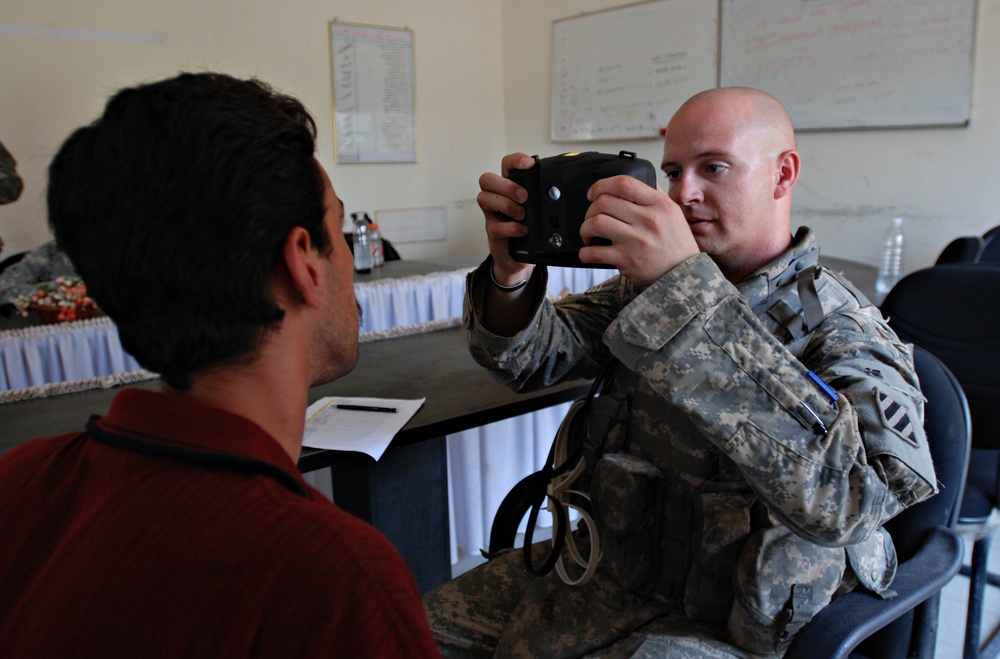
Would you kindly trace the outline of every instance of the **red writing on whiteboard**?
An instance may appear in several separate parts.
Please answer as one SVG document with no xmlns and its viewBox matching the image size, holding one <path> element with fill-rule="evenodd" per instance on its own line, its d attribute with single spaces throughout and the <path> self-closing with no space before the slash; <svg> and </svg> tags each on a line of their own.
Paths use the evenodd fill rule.
<svg viewBox="0 0 1000 659">
<path fill-rule="evenodd" d="M 834 34 L 848 34 L 853 35 L 863 30 L 882 29 L 882 22 L 881 18 L 877 18 L 863 21 L 858 21 L 847 23 L 833 24 L 831 32 Z"/>
</svg>

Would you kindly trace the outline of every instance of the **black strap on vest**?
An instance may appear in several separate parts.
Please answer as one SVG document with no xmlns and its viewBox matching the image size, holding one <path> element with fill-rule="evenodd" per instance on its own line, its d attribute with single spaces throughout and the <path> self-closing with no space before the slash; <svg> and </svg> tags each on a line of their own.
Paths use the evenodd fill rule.
<svg viewBox="0 0 1000 659">
<path fill-rule="evenodd" d="M 164 444 L 152 439 L 144 440 L 140 438 L 114 433 L 99 427 L 97 421 L 100 417 L 94 414 L 86 424 L 87 433 L 98 442 L 146 455 L 171 458 L 193 462 L 215 468 L 267 475 L 275 479 L 299 496 L 306 497 L 306 490 L 298 479 L 274 464 L 240 455 L 210 452 Z"/>
<path fill-rule="evenodd" d="M 770 295 L 755 306 L 754 313 L 758 315 L 765 307 L 767 314 L 781 325 L 787 333 L 786 339 L 793 340 L 815 329 L 824 320 L 825 316 L 819 296 L 816 284 L 824 269 L 818 262 L 818 251 L 811 251 L 799 258 L 774 280 L 774 287 Z M 781 295 L 780 291 L 793 284 L 796 286 L 797 296 Z"/>
<path fill-rule="evenodd" d="M 506 549 L 513 548 L 519 524 L 527 512 L 528 517 L 523 550 L 525 565 L 530 572 L 538 576 L 543 576 L 552 570 L 565 546 L 568 517 L 565 507 L 556 501 L 553 507 L 555 516 L 552 537 L 552 547 L 544 563 L 536 569 L 532 556 L 533 537 L 539 513 L 548 498 L 548 488 L 553 479 L 575 468 L 583 456 L 583 437 L 574 442 L 566 461 L 558 466 L 554 465 L 556 441 L 552 443 L 544 466 L 538 471 L 527 476 L 517 483 L 505 497 L 497 511 L 491 528 L 489 551 L 482 554 L 489 558 Z M 585 427 L 585 420 L 591 406 L 591 401 L 605 389 L 611 380 L 618 362 L 613 356 L 605 363 L 598 377 L 594 380 L 586 397 L 583 407 L 578 414 L 581 428 Z"/>
<path fill-rule="evenodd" d="M 824 314 L 815 283 L 822 271 L 822 266 L 814 265 L 801 272 L 797 279 L 797 287 L 802 308 L 807 332 L 814 330 L 824 319 Z"/>
</svg>

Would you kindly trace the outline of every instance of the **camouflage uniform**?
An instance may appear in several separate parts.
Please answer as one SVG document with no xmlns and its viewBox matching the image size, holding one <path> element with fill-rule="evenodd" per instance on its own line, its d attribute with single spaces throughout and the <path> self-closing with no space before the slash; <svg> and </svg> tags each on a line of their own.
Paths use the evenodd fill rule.
<svg viewBox="0 0 1000 659">
<path fill-rule="evenodd" d="M 34 291 L 40 283 L 52 281 L 61 276 L 72 277 L 79 276 L 67 255 L 59 249 L 54 241 L 50 241 L 29 252 L 19 261 L 11 265 L 0 274 L 0 305 L 12 304 L 18 296 Z"/>
<path fill-rule="evenodd" d="M 536 314 L 526 329 L 508 340 L 485 331 L 480 323 L 490 260 L 469 276 L 465 313 L 472 355 L 513 390 L 530 390 L 575 377 L 594 377 L 612 354 L 621 364 L 588 420 L 599 451 L 589 466 L 590 490 L 604 554 L 595 578 L 581 587 L 568 587 L 553 573 L 541 579 L 526 574 L 518 551 L 506 553 L 425 596 L 429 618 L 446 656 L 515 656 L 658 656 L 739 657 L 781 653 L 796 631 L 833 598 L 861 584 L 877 593 L 887 591 L 897 565 L 891 539 L 880 526 L 905 507 L 931 496 L 937 489 L 922 424 L 923 404 L 908 347 L 901 343 L 866 298 L 838 275 L 817 265 L 818 251 L 810 230 L 801 228 L 791 249 L 733 286 L 704 253 L 683 262 L 644 290 L 619 275 L 585 293 L 554 302 L 538 297 Z M 535 290 L 545 290 L 546 270 L 537 267 Z"/>
</svg>

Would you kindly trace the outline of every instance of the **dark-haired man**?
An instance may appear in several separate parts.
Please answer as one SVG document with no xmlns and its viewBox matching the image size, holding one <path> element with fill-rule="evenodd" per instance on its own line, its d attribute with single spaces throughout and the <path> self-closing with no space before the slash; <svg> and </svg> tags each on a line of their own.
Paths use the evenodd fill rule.
<svg viewBox="0 0 1000 659">
<path fill-rule="evenodd" d="M 85 431 L 31 442 L 8 453 L 0 463 L 0 525 L 6 538 L 0 551 L 0 645 L 5 656 L 142 657 L 219 657 L 436 656 L 414 580 L 392 545 L 370 526 L 344 513 L 304 482 L 297 470 L 309 387 L 351 371 L 358 357 L 358 312 L 353 292 L 351 255 L 340 236 L 344 208 L 315 156 L 315 125 L 302 104 L 259 83 L 217 74 L 185 75 L 121 91 L 109 101 L 101 118 L 71 134 L 50 165 L 49 224 L 100 306 L 116 322 L 124 346 L 145 367 L 163 375 L 162 393 L 137 389 L 119 392 L 106 415 L 91 418 Z"/>
<path fill-rule="evenodd" d="M 822 267 L 814 235 L 806 228 L 791 232 L 791 195 L 801 168 L 792 124 L 780 101 L 757 89 L 721 88 L 699 93 L 682 105 L 667 126 L 661 167 L 666 177 L 665 192 L 626 176 L 603 178 L 590 187 L 580 260 L 615 265 L 621 274 L 589 291 L 554 302 L 545 299 L 545 270 L 512 260 L 506 241 L 528 233 L 522 221 L 525 189 L 493 172 L 480 177 L 479 203 L 485 214 L 491 257 L 469 277 L 465 311 L 473 356 L 513 389 L 525 390 L 580 376 L 594 377 L 612 357 L 613 375 L 585 421 L 588 484 L 578 485 L 590 494 L 603 555 L 594 578 L 580 587 L 564 584 L 555 572 L 538 579 L 526 573 L 519 552 L 506 553 L 424 597 L 445 656 L 743 657 L 782 653 L 801 626 L 835 597 L 860 585 L 884 594 L 897 566 L 892 541 L 882 525 L 900 510 L 933 494 L 937 486 L 922 425 L 923 402 L 909 353 L 868 300 L 838 275 Z M 503 159 L 502 172 L 532 166 L 527 154 L 513 154 Z"/>
</svg>

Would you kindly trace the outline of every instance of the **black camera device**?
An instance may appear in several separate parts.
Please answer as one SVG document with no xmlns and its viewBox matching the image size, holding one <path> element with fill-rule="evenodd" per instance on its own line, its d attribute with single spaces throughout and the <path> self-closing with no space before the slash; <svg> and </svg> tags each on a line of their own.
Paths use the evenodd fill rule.
<svg viewBox="0 0 1000 659">
<path fill-rule="evenodd" d="M 655 168 L 649 161 L 638 158 L 634 152 L 622 151 L 617 155 L 588 152 L 568 153 L 541 159 L 535 156 L 535 166 L 525 170 L 511 170 L 507 177 L 528 191 L 524 222 L 530 231 L 525 237 L 509 239 L 509 251 L 512 258 L 518 262 L 573 267 L 614 267 L 606 265 L 580 263 L 578 253 L 584 244 L 579 232 L 590 203 L 586 197 L 588 190 L 597 180 L 618 175 L 629 175 L 655 188 L 656 184 Z"/>
</svg>

